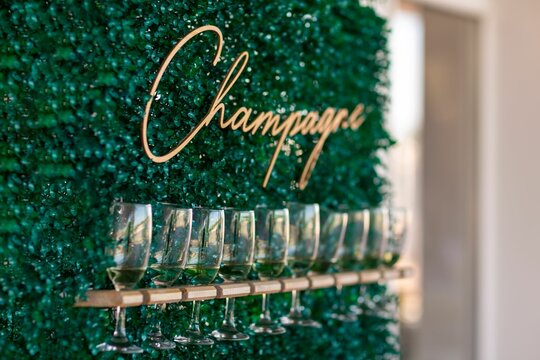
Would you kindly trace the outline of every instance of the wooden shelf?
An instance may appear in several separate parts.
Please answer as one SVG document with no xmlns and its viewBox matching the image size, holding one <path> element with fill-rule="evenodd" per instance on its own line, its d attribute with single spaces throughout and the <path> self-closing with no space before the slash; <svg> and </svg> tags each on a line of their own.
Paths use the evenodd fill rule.
<svg viewBox="0 0 540 360">
<path fill-rule="evenodd" d="M 358 284 L 365 284 L 405 278 L 412 276 L 414 272 L 411 266 L 381 270 L 368 270 L 357 272 L 346 272 L 329 275 L 315 275 L 298 278 L 285 278 L 268 281 L 252 281 L 216 284 L 205 286 L 186 286 L 156 289 L 152 288 L 125 291 L 105 290 L 90 290 L 86 293 L 87 300 L 80 299 L 76 302 L 75 307 L 95 307 L 106 308 L 119 306 L 124 307 L 132 307 L 144 305 L 172 303 L 199 300 L 220 299 L 230 297 L 237 297 L 284 292 L 289 292 L 293 290 L 303 290 L 327 288 L 338 285 L 347 286 Z"/>
</svg>

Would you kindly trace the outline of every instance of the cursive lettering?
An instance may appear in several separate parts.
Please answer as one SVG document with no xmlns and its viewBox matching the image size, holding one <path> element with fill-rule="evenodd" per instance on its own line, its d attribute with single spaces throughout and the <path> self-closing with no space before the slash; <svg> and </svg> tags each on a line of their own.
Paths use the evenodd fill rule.
<svg viewBox="0 0 540 360">
<path fill-rule="evenodd" d="M 211 25 L 206 25 L 191 32 L 176 45 L 163 62 L 150 90 L 150 98 L 146 104 L 145 111 L 141 127 L 141 135 L 144 152 L 153 162 L 160 163 L 168 161 L 180 152 L 198 133 L 204 127 L 209 125 L 215 117 L 219 115 L 218 125 L 224 129 L 240 130 L 246 133 L 267 135 L 269 132 L 272 137 L 278 137 L 275 148 L 264 178 L 262 186 L 266 188 L 277 159 L 287 138 L 298 134 L 305 135 L 319 135 L 319 139 L 307 160 L 298 183 L 299 188 L 303 189 L 307 186 L 309 179 L 324 145 L 331 133 L 335 133 L 339 128 L 357 130 L 365 120 L 363 104 L 358 104 L 351 113 L 346 109 L 326 108 L 321 115 L 316 111 L 311 111 L 303 116 L 301 111 L 293 111 L 282 121 L 281 116 L 270 111 L 263 111 L 253 118 L 253 109 L 242 106 L 235 111 L 230 117 L 226 119 L 226 106 L 223 101 L 242 74 L 249 60 L 249 54 L 244 51 L 239 54 L 232 64 L 224 78 L 205 116 L 184 138 L 176 147 L 164 155 L 157 155 L 152 152 L 148 143 L 147 132 L 150 110 L 162 77 L 171 61 L 181 48 L 190 40 L 197 35 L 206 32 L 214 32 L 217 36 L 217 44 L 216 51 L 213 61 L 213 66 L 217 66 L 223 47 L 223 36 L 219 28 Z"/>
</svg>

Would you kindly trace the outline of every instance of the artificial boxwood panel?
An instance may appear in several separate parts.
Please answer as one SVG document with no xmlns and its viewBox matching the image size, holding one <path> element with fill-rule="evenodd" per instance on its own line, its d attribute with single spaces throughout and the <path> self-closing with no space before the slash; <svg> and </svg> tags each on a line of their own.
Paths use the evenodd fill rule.
<svg viewBox="0 0 540 360">
<path fill-rule="evenodd" d="M 387 184 L 378 172 L 380 164 L 379 152 L 393 144 L 382 123 L 387 100 L 387 23 L 369 6 L 360 6 L 357 1 L 316 0 L 304 1 L 193 1 L 189 0 L 67 1 L 4 1 L 0 6 L 0 94 L 2 125 L 0 149 L 0 193 L 3 204 L 0 208 L 0 350 L 5 358 L 92 358 L 95 346 L 112 332 L 107 310 L 71 308 L 75 298 L 90 288 L 111 288 L 104 270 L 110 263 L 103 253 L 108 243 L 108 209 L 113 198 L 144 202 L 167 201 L 186 205 L 254 207 L 258 203 L 278 204 L 289 200 L 355 207 L 380 204 Z M 359 102 L 366 106 L 366 121 L 358 131 L 340 131 L 329 137 L 306 189 L 301 192 L 295 184 L 317 137 L 296 136 L 280 154 L 266 190 L 260 186 L 275 146 L 273 138 L 220 129 L 216 121 L 204 128 L 180 154 L 162 165 L 151 162 L 141 148 L 140 125 L 150 88 L 163 59 L 177 42 L 190 31 L 205 24 L 219 26 L 225 38 L 222 59 L 214 68 L 211 64 L 215 41 L 210 34 L 199 35 L 174 58 L 162 79 L 152 112 L 148 138 L 154 152 L 163 154 L 176 145 L 205 114 L 232 60 L 245 49 L 250 55 L 248 67 L 225 101 L 229 115 L 240 106 L 286 114 L 294 110 L 321 111 L 328 107 L 353 109 Z M 307 358 L 331 352 L 342 358 L 373 358 L 396 350 L 389 338 L 388 320 L 364 318 L 364 326 L 329 323 L 324 336 L 307 332 L 272 338 L 262 337 L 243 344 L 187 352 L 183 347 L 172 353 L 144 355 L 154 357 L 211 358 L 266 355 L 288 353 L 290 358 Z M 138 342 L 145 332 L 147 308 L 129 310 L 128 327 Z M 258 314 L 259 298 L 238 301 L 238 316 L 241 327 Z M 307 297 L 314 305 L 314 316 L 324 320 L 326 306 L 315 306 L 331 299 L 332 290 L 324 290 Z M 170 306 L 168 332 L 185 325 L 187 311 L 181 306 Z M 202 316 L 214 325 L 221 317 L 221 301 L 205 303 Z M 284 312 L 289 295 L 278 295 L 274 304 L 277 312 Z M 346 343 L 338 334 L 356 334 Z"/>
</svg>

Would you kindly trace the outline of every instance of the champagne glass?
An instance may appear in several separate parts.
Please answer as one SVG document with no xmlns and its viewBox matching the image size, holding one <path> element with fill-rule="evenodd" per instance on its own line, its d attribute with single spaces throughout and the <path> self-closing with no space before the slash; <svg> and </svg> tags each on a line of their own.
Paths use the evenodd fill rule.
<svg viewBox="0 0 540 360">
<path fill-rule="evenodd" d="M 383 264 L 384 253 L 388 237 L 389 229 L 389 213 L 387 208 L 373 208 L 369 210 L 370 214 L 370 223 L 364 256 L 363 265 L 365 269 L 376 269 L 382 266 Z M 368 310 L 372 310 L 377 315 L 381 315 L 381 309 L 379 309 L 377 304 L 379 300 L 377 295 L 373 298 L 366 296 L 366 286 L 361 286 L 361 294 L 358 301 L 361 304 L 365 304 Z"/>
<path fill-rule="evenodd" d="M 224 238 L 224 211 L 204 208 L 194 208 L 192 211 L 192 226 L 191 237 L 189 246 L 187 263 L 183 273 L 184 282 L 189 285 L 206 285 L 212 282 L 217 276 L 222 257 L 223 244 Z M 174 338 L 174 341 L 186 345 L 213 345 L 213 340 L 203 335 L 200 329 L 199 319 L 200 309 L 200 301 L 194 301 L 193 305 L 191 318 L 189 326 L 184 336 L 179 335 Z"/>
<path fill-rule="evenodd" d="M 363 264 L 366 269 L 375 269 L 382 265 L 384 252 L 385 249 L 389 231 L 389 213 L 387 208 L 374 208 L 369 210 L 370 212 L 370 223 L 364 257 Z"/>
<path fill-rule="evenodd" d="M 287 248 L 289 240 L 289 214 L 288 209 L 270 209 L 265 206 L 257 206 L 255 210 L 256 228 L 256 236 L 254 262 L 253 269 L 261 280 L 270 280 L 279 276 L 282 272 L 286 264 Z M 256 333 L 264 333 L 273 335 L 282 334 L 286 332 L 285 328 L 273 321 L 270 315 L 269 298 L 270 294 L 262 294 L 262 309 L 260 317 L 258 321 L 250 325 L 250 329 Z"/>
<path fill-rule="evenodd" d="M 406 209 L 401 207 L 395 208 L 388 208 L 389 214 L 389 228 L 387 240 L 382 261 L 382 266 L 385 268 L 391 268 L 398 262 L 403 250 L 404 241 L 407 227 L 407 213 Z M 387 295 L 383 295 L 375 309 L 378 316 L 383 316 L 393 318 L 397 315 L 397 295 L 393 294 L 389 294 Z"/>
<path fill-rule="evenodd" d="M 115 201 L 111 207 L 112 221 L 111 239 L 113 243 L 113 247 L 109 253 L 113 259 L 115 265 L 107 269 L 108 275 L 116 290 L 118 291 L 132 289 L 143 276 L 147 266 L 152 232 L 152 221 L 151 206 L 147 204 L 138 204 Z M 111 338 L 97 347 L 100 351 L 111 351 L 126 354 L 142 353 L 143 349 L 131 343 L 126 335 L 125 324 L 125 308 L 118 306 L 116 310 L 116 324 L 114 332 Z"/>
<path fill-rule="evenodd" d="M 155 287 L 162 288 L 170 287 L 178 280 L 184 269 L 187 259 L 187 252 L 191 234 L 192 209 L 184 209 L 176 205 L 172 204 L 161 203 L 157 208 L 161 211 L 161 216 L 156 217 L 161 220 L 157 225 L 157 235 L 152 243 L 150 254 L 149 266 L 147 274 Z M 165 338 L 161 330 L 161 323 L 159 319 L 154 322 L 153 328 L 147 336 L 147 341 L 149 346 L 156 349 L 167 350 L 176 348 L 175 343 Z M 161 305 L 154 305 L 162 314 L 166 307 L 166 303 Z"/>
<path fill-rule="evenodd" d="M 328 272 L 337 262 L 339 253 L 342 247 L 348 220 L 348 215 L 346 212 L 332 211 L 321 207 L 320 212 L 321 231 L 319 248 L 316 260 L 314 265 L 312 271 L 322 273 Z M 356 315 L 347 313 L 342 296 L 342 288 L 341 284 L 336 284 L 336 294 L 337 300 L 334 304 L 334 310 L 330 316 L 341 321 L 355 321 Z"/>
<path fill-rule="evenodd" d="M 319 247 L 316 259 L 312 268 L 312 272 L 324 274 L 330 271 L 338 259 L 338 256 L 342 246 L 348 219 L 348 215 L 346 212 L 334 211 L 320 207 L 320 222 L 321 226 Z"/>
<path fill-rule="evenodd" d="M 289 244 L 287 252 L 287 263 L 294 277 L 306 276 L 313 265 L 317 256 L 319 241 L 319 204 L 314 204 L 288 203 L 290 218 L 290 233 Z M 303 313 L 304 309 L 301 304 L 300 295 L 297 291 L 293 290 L 292 297 L 291 308 L 288 315 L 281 318 L 281 324 L 289 326 L 295 325 L 320 328 L 321 324 L 311 319 Z"/>
<path fill-rule="evenodd" d="M 370 220 L 369 210 L 364 209 L 360 210 L 348 210 L 348 220 L 345 232 L 344 240 L 339 255 L 339 259 L 336 268 L 340 271 L 357 271 L 361 270 L 361 264 L 363 257 L 366 244 Z M 351 311 L 346 307 L 343 295 L 343 290 L 342 286 L 338 284 L 336 294 L 337 298 L 331 317 L 338 320 L 349 322 L 356 320 L 356 311 Z"/>
<path fill-rule="evenodd" d="M 389 217 L 390 225 L 388 241 L 384 252 L 383 265 L 389 268 L 393 266 L 398 262 L 403 250 L 407 226 L 407 212 L 405 208 L 389 208 Z"/>
<path fill-rule="evenodd" d="M 219 271 L 219 275 L 225 282 L 246 280 L 253 262 L 253 256 L 255 240 L 255 224 L 254 211 L 244 211 L 227 208 L 224 209 L 225 217 L 225 231 L 222 262 Z M 237 341 L 248 340 L 249 336 L 240 332 L 236 329 L 234 317 L 234 310 L 235 298 L 226 298 L 225 316 L 222 324 L 220 328 L 212 332 L 212 336 L 218 340 L 223 341 Z"/>
</svg>

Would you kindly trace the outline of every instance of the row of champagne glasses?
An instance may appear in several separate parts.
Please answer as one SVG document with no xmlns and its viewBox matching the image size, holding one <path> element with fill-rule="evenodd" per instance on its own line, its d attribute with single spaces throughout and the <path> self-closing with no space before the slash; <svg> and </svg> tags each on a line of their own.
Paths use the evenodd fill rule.
<svg viewBox="0 0 540 360">
<path fill-rule="evenodd" d="M 225 282 L 246 280 L 251 267 L 261 280 L 273 279 L 279 276 L 287 263 L 294 276 L 305 276 L 310 270 L 322 273 L 329 271 L 333 265 L 339 270 L 356 270 L 364 258 L 372 262 L 376 251 L 382 251 L 382 240 L 386 240 L 387 225 L 384 221 L 380 222 L 381 230 L 371 230 L 368 235 L 369 214 L 380 212 L 388 214 L 383 209 L 355 212 L 320 210 L 317 204 L 288 203 L 287 208 L 273 209 L 260 205 L 253 211 L 248 210 L 195 208 L 185 209 L 173 204 L 160 204 L 156 207 L 162 212 L 158 217 L 157 234 L 152 242 L 152 213 L 150 205 L 115 202 L 112 207 L 113 220 L 112 237 L 114 244 L 111 251 L 116 265 L 108 269 L 109 276 L 117 290 L 131 289 L 143 277 L 146 268 L 153 285 L 157 287 L 170 287 L 181 279 L 184 284 L 201 285 L 212 283 L 218 274 Z M 142 349 L 130 343 L 125 332 L 125 309 L 118 307 L 116 313 L 116 329 L 110 340 L 98 346 L 99 350 L 129 353 L 142 353 Z M 175 336 L 174 341 L 181 344 L 211 345 L 213 340 L 202 335 L 199 324 L 200 302 L 194 301 L 190 325 L 184 334 Z M 218 340 L 248 340 L 249 336 L 238 331 L 234 322 L 234 299 L 227 299 L 225 317 L 222 326 L 211 334 Z M 263 305 L 260 319 L 249 328 L 256 333 L 279 334 L 286 332 L 283 327 L 271 319 L 269 311 L 269 295 L 263 295 Z M 281 324 L 320 327 L 318 323 L 305 316 L 299 294 L 294 293 L 290 313 L 281 319 Z M 164 338 L 158 320 L 147 337 L 150 346 L 157 349 L 171 349 L 175 347 L 175 343 Z M 394 263 L 398 260 L 390 246 L 399 243 L 395 238 L 387 243 L 390 252 L 377 257 Z M 335 312 L 336 319 L 343 318 L 344 307 L 340 306 Z M 347 218 L 352 219 L 347 227 Z"/>
<path fill-rule="evenodd" d="M 268 209 L 264 207 L 257 207 L 258 221 L 257 248 L 255 252 L 255 220 L 254 211 L 244 211 L 232 209 L 207 209 L 203 208 L 185 209 L 172 204 L 158 204 L 157 234 L 152 242 L 152 211 L 150 205 L 115 202 L 111 209 L 113 223 L 111 237 L 114 242 L 110 253 L 115 264 L 107 270 L 116 290 L 131 289 L 141 280 L 147 268 L 148 276 L 155 287 L 169 287 L 181 280 L 186 285 L 204 285 L 212 282 L 218 273 L 224 281 L 237 281 L 246 279 L 256 254 L 255 268 L 262 279 L 278 277 L 285 265 L 289 226 L 287 209 Z M 140 353 L 143 349 L 130 343 L 125 332 L 125 308 L 118 307 L 116 313 L 116 326 L 113 336 L 106 342 L 98 346 L 99 350 L 126 353 Z M 174 341 L 181 344 L 212 345 L 213 340 L 204 336 L 200 331 L 199 318 L 200 302 L 194 301 L 190 325 L 184 334 L 175 336 Z M 246 340 L 248 336 L 237 331 L 234 322 L 234 299 L 227 299 L 225 319 L 222 326 L 212 334 L 217 340 Z M 175 347 L 175 343 L 166 339 L 161 332 L 160 322 L 158 320 L 147 337 L 149 346 L 158 349 L 171 349 Z"/>
</svg>

